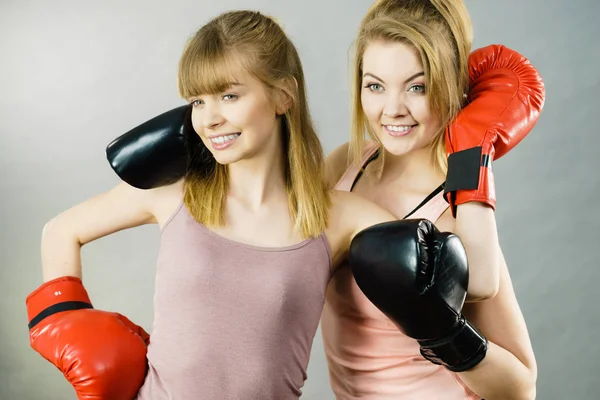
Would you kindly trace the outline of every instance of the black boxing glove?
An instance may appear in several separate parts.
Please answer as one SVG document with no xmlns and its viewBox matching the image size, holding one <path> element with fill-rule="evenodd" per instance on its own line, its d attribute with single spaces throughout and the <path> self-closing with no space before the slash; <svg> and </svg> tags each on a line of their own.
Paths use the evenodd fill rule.
<svg viewBox="0 0 600 400">
<path fill-rule="evenodd" d="M 488 340 L 460 314 L 465 301 L 468 283 L 468 264 L 465 250 L 458 236 L 451 233 L 440 233 L 430 220 L 421 219 L 389 222 L 376 225 L 359 232 L 352 240 L 349 253 L 350 266 L 357 284 L 367 298 L 407 335 L 419 341 L 422 356 L 436 364 L 440 364 L 455 372 L 465 371 L 474 367 L 486 356 Z"/>
<path fill-rule="evenodd" d="M 188 165 L 188 153 L 185 142 L 196 136 L 191 123 L 191 105 L 185 105 L 173 109 L 157 116 L 132 129 L 112 141 L 106 148 L 106 156 L 112 168 L 122 180 L 139 189 L 150 189 L 174 183 L 185 175 Z"/>
</svg>

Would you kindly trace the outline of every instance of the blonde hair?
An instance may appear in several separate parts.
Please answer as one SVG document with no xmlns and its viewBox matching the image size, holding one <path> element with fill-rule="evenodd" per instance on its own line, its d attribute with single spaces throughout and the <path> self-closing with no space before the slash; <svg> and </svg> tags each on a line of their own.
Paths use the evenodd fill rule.
<svg viewBox="0 0 600 400">
<path fill-rule="evenodd" d="M 468 89 L 468 59 L 472 42 L 472 25 L 466 8 L 461 0 L 381 0 L 373 5 L 361 22 L 356 44 L 353 77 L 352 129 L 349 150 L 349 157 L 355 164 L 360 164 L 366 134 L 382 148 L 382 144 L 369 125 L 362 108 L 361 97 L 363 66 L 363 56 L 368 45 L 374 41 L 395 42 L 407 45 L 415 50 L 423 66 L 426 82 L 426 94 L 430 109 L 438 118 L 441 123 L 440 128 L 431 143 L 433 165 L 445 174 L 447 170 L 447 162 L 444 137 L 443 133 L 446 127 L 456 116 L 465 103 L 465 94 Z M 383 157 L 379 157 L 375 166 L 382 167 Z"/>
<path fill-rule="evenodd" d="M 318 236 L 326 228 L 331 201 L 322 176 L 324 159 L 322 147 L 313 125 L 309 111 L 302 67 L 297 50 L 278 24 L 271 18 L 254 11 L 235 11 L 221 14 L 202 27 L 187 43 L 179 63 L 178 84 L 180 94 L 184 99 L 203 94 L 216 94 L 226 90 L 230 83 L 235 80 L 233 74 L 241 67 L 262 83 L 272 96 L 274 102 L 285 102 L 289 106 L 281 117 L 284 153 L 286 161 L 285 176 L 290 213 L 295 223 L 295 229 L 305 237 Z M 185 193 L 184 202 L 196 220 L 207 226 L 219 226 L 225 224 L 225 202 L 229 185 L 227 165 L 219 164 L 193 131 L 187 140 L 189 163 L 184 183 Z"/>
</svg>

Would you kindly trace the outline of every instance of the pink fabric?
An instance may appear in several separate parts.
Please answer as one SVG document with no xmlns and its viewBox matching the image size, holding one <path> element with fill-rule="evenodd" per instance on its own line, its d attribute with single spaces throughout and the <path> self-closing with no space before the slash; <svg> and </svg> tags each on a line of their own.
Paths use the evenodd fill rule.
<svg viewBox="0 0 600 400">
<path fill-rule="evenodd" d="M 327 283 L 331 275 L 331 259 L 329 245 L 324 235 L 291 246 L 273 248 L 252 246 L 230 240 L 197 223 L 182 204 L 163 229 L 155 283 L 154 320 L 148 352 L 149 371 L 137 399 L 142 400 L 175 399 L 179 400 L 266 399 L 298 399 L 305 380 L 311 345 L 319 323 Z"/>
<path fill-rule="evenodd" d="M 325 351 L 329 367 L 331 385 L 338 400 L 362 399 L 377 400 L 454 400 L 479 399 L 479 397 L 464 386 L 457 375 L 440 366 L 431 363 L 420 356 L 418 343 L 404 334 L 361 293 L 348 267 L 344 264 L 333 276 L 328 286 L 325 305 L 321 321 L 321 327 Z M 435 222 L 447 210 L 448 205 L 441 192 L 420 208 L 409 218 L 425 218 Z M 337 190 L 349 191 L 360 169 L 352 165 L 336 185 Z M 371 142 L 364 149 L 363 165 L 377 150 L 377 145 Z"/>
</svg>

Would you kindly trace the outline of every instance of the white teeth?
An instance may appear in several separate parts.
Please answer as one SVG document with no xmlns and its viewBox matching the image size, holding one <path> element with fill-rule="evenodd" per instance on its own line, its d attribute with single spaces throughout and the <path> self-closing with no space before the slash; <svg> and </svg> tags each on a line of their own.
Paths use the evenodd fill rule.
<svg viewBox="0 0 600 400">
<path fill-rule="evenodd" d="M 405 132 L 412 128 L 412 125 L 405 125 L 399 126 L 389 125 L 385 125 L 385 127 L 389 130 L 396 132 Z"/>
<path fill-rule="evenodd" d="M 219 144 L 226 142 L 231 141 L 237 138 L 240 134 L 238 133 L 234 134 L 222 136 L 220 136 L 212 138 L 211 137 L 211 141 L 214 143 Z"/>
</svg>

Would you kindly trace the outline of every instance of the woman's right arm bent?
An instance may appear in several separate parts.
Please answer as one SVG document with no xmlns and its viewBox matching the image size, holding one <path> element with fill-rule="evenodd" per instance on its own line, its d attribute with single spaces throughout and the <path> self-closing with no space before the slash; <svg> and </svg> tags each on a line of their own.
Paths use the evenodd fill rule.
<svg viewBox="0 0 600 400">
<path fill-rule="evenodd" d="M 45 224 L 42 232 L 41 245 L 42 265 L 44 282 L 63 276 L 82 277 L 81 258 L 81 251 L 82 246 L 97 239 L 125 229 L 152 223 L 160 223 L 164 218 L 165 202 L 175 204 L 174 199 L 181 187 L 181 181 L 171 185 L 148 190 L 136 189 L 123 181 L 111 189 L 82 202 L 60 213 Z"/>
<path fill-rule="evenodd" d="M 480 302 L 465 303 L 462 313 L 489 341 L 488 353 L 481 363 L 471 370 L 459 373 L 459 375 L 466 385 L 486 399 L 536 399 L 537 365 L 525 320 L 518 303 L 507 266 L 504 257 L 501 252 L 499 293 L 494 297 Z"/>
</svg>

